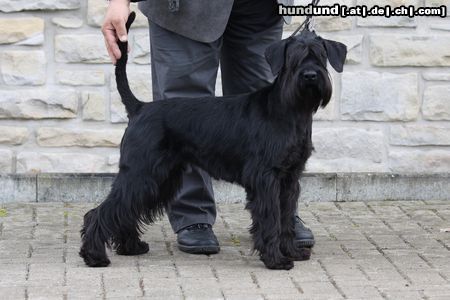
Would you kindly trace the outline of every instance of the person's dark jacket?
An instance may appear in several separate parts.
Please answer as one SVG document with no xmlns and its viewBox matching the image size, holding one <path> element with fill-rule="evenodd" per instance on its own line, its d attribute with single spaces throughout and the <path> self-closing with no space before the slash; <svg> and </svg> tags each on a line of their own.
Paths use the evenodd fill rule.
<svg viewBox="0 0 450 300">
<path fill-rule="evenodd" d="M 164 28 L 191 39 L 203 42 L 211 42 L 216 40 L 224 33 L 233 4 L 233 0 L 139 0 L 131 0 L 131 2 L 139 2 L 139 8 L 151 21 Z M 289 5 L 293 5 L 293 0 L 277 0 L 279 4 Z M 290 18 L 285 18 L 286 23 L 290 21 Z"/>
</svg>

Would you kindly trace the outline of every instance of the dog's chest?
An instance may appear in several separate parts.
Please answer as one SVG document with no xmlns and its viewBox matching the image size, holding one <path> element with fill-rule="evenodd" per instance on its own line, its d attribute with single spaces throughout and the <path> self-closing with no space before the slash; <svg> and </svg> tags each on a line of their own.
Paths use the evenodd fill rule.
<svg viewBox="0 0 450 300">
<path fill-rule="evenodd" d="M 312 151 L 312 144 L 310 140 L 305 138 L 302 142 L 295 144 L 290 145 L 287 149 L 285 157 L 283 164 L 294 167 L 298 165 L 305 164 L 307 160 L 310 156 Z"/>
<path fill-rule="evenodd" d="M 307 160 L 311 155 L 313 148 L 311 137 L 311 128 L 307 126 L 307 127 L 296 128 L 291 136 L 286 140 L 285 149 L 283 155 L 281 164 L 283 169 L 288 172 L 299 171 L 303 170 Z"/>
</svg>

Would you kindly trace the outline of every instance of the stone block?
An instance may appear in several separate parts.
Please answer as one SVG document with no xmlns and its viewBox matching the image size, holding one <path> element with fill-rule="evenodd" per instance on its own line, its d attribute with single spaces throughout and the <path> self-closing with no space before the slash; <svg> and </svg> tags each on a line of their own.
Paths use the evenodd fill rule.
<svg viewBox="0 0 450 300">
<path fill-rule="evenodd" d="M 433 175 L 429 174 L 400 174 L 339 174 L 337 177 L 337 201 L 375 201 L 398 200 L 447 200 L 450 195 L 450 178 L 448 174 L 437 174 Z"/>
<path fill-rule="evenodd" d="M 106 117 L 106 101 L 103 92 L 84 91 L 82 94 L 82 114 L 83 120 L 104 121 Z"/>
<path fill-rule="evenodd" d="M 417 74 L 413 73 L 402 74 L 384 73 L 380 73 L 369 71 L 361 72 L 344 72 L 342 76 L 341 107 L 342 120 L 349 120 L 396 121 L 412 121 L 417 119 L 419 112 L 418 81 Z"/>
<path fill-rule="evenodd" d="M 423 106 L 422 109 L 423 115 L 426 120 L 431 120 L 435 121 L 444 120 L 450 120 L 450 85 L 439 85 L 437 86 L 431 86 L 426 88 L 424 92 Z"/>
<path fill-rule="evenodd" d="M 58 70 L 56 73 L 55 79 L 61 84 L 72 86 L 80 86 L 84 85 L 89 86 L 97 86 L 105 84 L 105 72 L 102 70 L 87 70 L 89 71 L 81 70 Z"/>
<path fill-rule="evenodd" d="M 13 202 L 36 202 L 36 193 L 37 189 L 36 182 L 36 175 L 26 175 L 4 174 L 0 174 L 0 203 Z M 0 165 L 1 163 L 1 157 L 0 159 Z"/>
<path fill-rule="evenodd" d="M 14 12 L 30 10 L 70 10 L 79 9 L 81 6 L 81 0 L 41 0 L 37 1 L 17 0 L 0 0 L 0 11 L 5 12 Z"/>
<path fill-rule="evenodd" d="M 20 152 L 17 156 L 17 173 L 95 173 L 102 172 L 105 167 L 105 158 L 99 155 L 79 153 L 49 153 L 27 152 Z"/>
<path fill-rule="evenodd" d="M 8 150 L 0 150 L 0 174 L 5 173 L 11 173 L 13 170 L 13 155 L 12 151 Z"/>
<path fill-rule="evenodd" d="M 73 90 L 59 89 L 49 90 L 40 89 L 36 90 L 0 90 L 0 119 L 59 119 L 76 118 L 78 109 L 78 93 Z"/>
<path fill-rule="evenodd" d="M 40 18 L 30 17 L 25 18 L 0 18 L 0 44 L 33 45 L 42 45 L 44 40 L 44 20 Z M 13 2 L 15 1 L 4 0 L 0 2 Z M 0 4 L 0 11 L 2 6 Z"/>
<path fill-rule="evenodd" d="M 26 127 L 4 126 L 0 126 L 0 144 L 15 145 L 20 145 L 24 143 L 25 143 L 28 138 L 29 134 L 28 130 Z"/>
<path fill-rule="evenodd" d="M 115 175 L 111 174 L 69 174 L 65 175 L 61 174 L 38 174 L 37 179 L 38 190 L 37 197 L 37 202 L 100 202 L 105 199 L 109 191 Z"/>
<path fill-rule="evenodd" d="M 31 51 L 11 50 L 9 51 L 3 51 L 0 56 L 1 74 L 5 83 L 8 85 L 43 85 L 46 81 L 46 68 L 47 62 L 45 54 L 43 51 Z"/>
<path fill-rule="evenodd" d="M 430 28 L 436 30 L 446 31 L 450 31 L 450 25 L 447 21 L 447 23 L 441 22 L 436 22 L 438 23 L 434 23 L 430 24 Z"/>
<path fill-rule="evenodd" d="M 82 19 L 70 17 L 71 18 L 59 17 L 56 17 L 52 18 L 52 23 L 59 27 L 64 28 L 70 29 L 74 29 L 82 27 L 83 23 L 83 21 Z"/>
<path fill-rule="evenodd" d="M 427 67 L 446 67 L 450 66 L 450 40 L 447 36 L 441 35 L 413 35 L 375 34 L 370 36 L 370 58 L 372 65 L 383 67 L 404 66 Z"/>
<path fill-rule="evenodd" d="M 409 124 L 407 125 L 394 125 L 390 127 L 390 144 L 394 145 L 407 146 L 450 146 L 450 127 L 446 126 L 429 125 L 421 124 Z"/>
<path fill-rule="evenodd" d="M 336 174 L 330 173 L 322 174 L 304 173 L 300 181 L 301 191 L 299 199 L 299 203 L 315 202 L 336 201 Z"/>
<path fill-rule="evenodd" d="M 99 130 L 77 129 L 73 129 L 49 127 L 42 127 L 37 130 L 37 142 L 40 146 L 47 147 L 71 147 L 75 146 L 84 147 L 117 147 L 120 143 L 124 130 Z"/>
<path fill-rule="evenodd" d="M 347 127 L 341 128 L 314 128 L 312 139 L 315 150 L 307 164 L 305 169 L 309 172 L 353 172 L 380 171 L 384 170 L 383 158 L 384 140 L 384 134 L 379 130 L 368 130 L 360 128 Z"/>
<path fill-rule="evenodd" d="M 425 6 L 430 7 L 438 7 L 443 5 L 446 6 L 450 6 L 450 0 L 425 0 Z"/>
<path fill-rule="evenodd" d="M 107 52 L 103 36 L 98 34 L 61 34 L 55 36 L 55 58 L 57 62 L 70 63 L 90 63 L 94 64 L 103 63 L 110 63 L 110 59 Z"/>
<path fill-rule="evenodd" d="M 15 91 L 11 90 L 0 90 L 0 119 L 29 119 L 33 120 L 42 119 L 63 119 L 76 118 L 78 110 L 78 94 L 76 91 L 59 89 L 53 90 L 42 90 L 19 90 Z"/>
<path fill-rule="evenodd" d="M 428 174 L 433 173 L 450 172 L 450 152 L 446 150 L 442 150 L 438 149 L 434 150 L 410 149 L 397 149 L 395 150 L 390 150 L 388 157 L 389 161 L 388 165 L 391 172 L 400 173 L 421 173 Z"/>
<path fill-rule="evenodd" d="M 423 78 L 428 81 L 450 81 L 450 75 L 449 73 L 431 72 L 424 72 L 422 75 Z"/>
</svg>

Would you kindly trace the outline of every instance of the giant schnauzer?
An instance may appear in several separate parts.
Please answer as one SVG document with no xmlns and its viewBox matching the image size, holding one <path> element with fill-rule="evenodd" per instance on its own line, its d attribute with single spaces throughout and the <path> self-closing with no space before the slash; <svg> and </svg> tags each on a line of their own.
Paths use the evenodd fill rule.
<svg viewBox="0 0 450 300">
<path fill-rule="evenodd" d="M 105 201 L 85 214 L 80 255 L 89 267 L 102 267 L 110 264 L 105 247 L 113 246 L 119 255 L 134 255 L 146 253 L 149 249 L 148 244 L 140 240 L 144 224 L 153 223 L 173 198 L 180 186 L 183 171 L 189 163 L 202 168 L 215 178 L 239 184 L 244 187 L 247 195 L 246 209 L 250 211 L 252 220 L 251 231 L 255 249 L 268 269 L 292 269 L 294 260 L 305 260 L 305 252 L 294 246 L 294 228 L 296 205 L 300 192 L 299 178 L 312 151 L 311 133 L 313 115 L 319 108 L 327 105 L 333 91 L 326 67 L 327 59 L 336 71 L 342 72 L 347 51 L 345 45 L 319 37 L 313 32 L 305 30 L 299 35 L 290 37 L 272 45 L 266 51 L 266 58 L 276 78 L 274 83 L 252 93 L 225 97 L 181 98 L 145 103 L 138 100 L 130 90 L 126 74 L 127 43 L 119 43 L 122 54 L 116 65 L 117 88 L 128 113 L 129 122 L 121 143 L 120 170 Z M 127 31 L 134 19 L 133 12 L 127 23 Z"/>
</svg>

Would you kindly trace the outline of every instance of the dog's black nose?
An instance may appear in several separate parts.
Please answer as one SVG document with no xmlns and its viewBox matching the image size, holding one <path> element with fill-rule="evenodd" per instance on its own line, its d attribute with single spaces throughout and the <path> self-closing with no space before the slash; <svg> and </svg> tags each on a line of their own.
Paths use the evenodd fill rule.
<svg viewBox="0 0 450 300">
<path fill-rule="evenodd" d="M 310 71 L 305 71 L 303 75 L 304 79 L 307 81 L 313 81 L 317 80 L 317 72 L 312 70 L 308 70 Z"/>
</svg>

